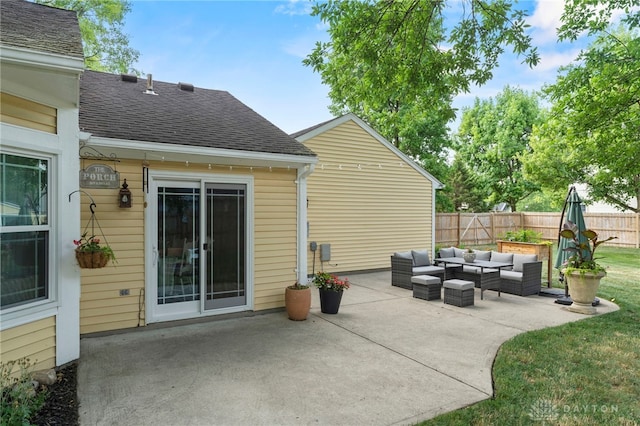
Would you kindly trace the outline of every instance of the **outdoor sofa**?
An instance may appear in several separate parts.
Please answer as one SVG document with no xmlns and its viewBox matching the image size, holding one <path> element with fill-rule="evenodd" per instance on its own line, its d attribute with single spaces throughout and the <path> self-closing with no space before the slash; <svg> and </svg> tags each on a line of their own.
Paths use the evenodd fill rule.
<svg viewBox="0 0 640 426">
<path fill-rule="evenodd" d="M 444 276 L 445 268 L 440 266 L 436 266 L 431 263 L 427 250 L 410 250 L 412 251 L 396 252 L 391 256 L 392 286 L 396 286 L 408 289 L 413 289 L 411 278 L 416 275 L 428 275 L 438 277 L 442 283 Z"/>
<path fill-rule="evenodd" d="M 542 275 L 542 261 L 538 261 L 536 254 L 523 254 L 503 253 L 492 251 L 488 251 L 472 250 L 476 255 L 476 260 L 480 260 L 512 263 L 513 267 L 501 268 L 499 272 L 500 280 L 500 291 L 512 294 L 523 296 L 538 294 L 541 289 Z M 480 268 L 469 266 L 452 266 L 447 268 L 446 279 L 455 278 L 474 282 L 476 287 L 481 288 L 482 275 L 480 273 Z M 437 258 L 463 257 L 464 250 L 454 247 L 440 249 L 435 263 L 438 264 Z"/>
</svg>

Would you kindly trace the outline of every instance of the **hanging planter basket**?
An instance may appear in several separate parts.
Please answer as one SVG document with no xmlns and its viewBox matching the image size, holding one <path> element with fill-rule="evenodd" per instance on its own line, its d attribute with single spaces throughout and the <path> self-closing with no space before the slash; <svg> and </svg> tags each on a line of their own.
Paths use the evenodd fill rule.
<svg viewBox="0 0 640 426">
<path fill-rule="evenodd" d="M 110 260 L 116 261 L 113 251 L 109 246 L 95 215 L 94 207 L 97 206 L 89 194 L 85 193 L 91 200 L 89 207 L 91 212 L 91 216 L 80 239 L 72 241 L 78 246 L 75 250 L 75 256 L 79 266 L 84 269 L 93 269 L 105 267 Z M 104 245 L 100 246 L 100 239 L 96 238 L 94 225 L 97 225 L 105 240 Z M 87 238 L 87 229 L 91 224 L 91 236 Z M 72 197 L 70 193 L 69 198 Z"/>
<path fill-rule="evenodd" d="M 109 260 L 109 256 L 102 251 L 90 252 L 84 251 L 80 251 L 76 250 L 75 253 L 76 259 L 80 267 L 89 269 L 102 268 L 106 266 Z"/>
</svg>

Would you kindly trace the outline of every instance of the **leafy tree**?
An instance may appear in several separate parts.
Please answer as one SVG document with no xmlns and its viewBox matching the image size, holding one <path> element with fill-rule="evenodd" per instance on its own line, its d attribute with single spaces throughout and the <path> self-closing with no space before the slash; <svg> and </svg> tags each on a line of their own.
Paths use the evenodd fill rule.
<svg viewBox="0 0 640 426">
<path fill-rule="evenodd" d="M 320 73 L 324 82 L 330 86 L 330 97 L 334 103 L 333 108 L 356 107 L 366 112 L 369 98 L 388 102 L 387 109 L 397 110 L 399 102 L 408 99 L 413 101 L 422 97 L 424 102 L 446 99 L 453 94 L 469 90 L 470 84 L 482 84 L 489 80 L 505 45 L 511 45 L 516 53 L 525 55 L 525 62 L 534 66 L 539 60 L 536 49 L 532 47 L 530 37 L 525 34 L 524 10 L 512 10 L 511 1 L 463 0 L 458 23 L 446 34 L 444 23 L 445 1 L 417 0 L 401 1 L 379 0 L 374 2 L 344 1 L 319 2 L 314 5 L 312 15 L 318 16 L 329 25 L 330 42 L 318 42 L 313 52 L 303 62 Z"/>
<path fill-rule="evenodd" d="M 34 0 L 37 3 L 63 9 L 73 10 L 77 12 L 82 39 L 86 67 L 92 70 L 119 73 L 133 72 L 139 74 L 132 66 L 139 58 L 139 52 L 129 46 L 129 40 L 127 35 L 123 33 L 124 19 L 131 9 L 130 1 L 124 0 Z"/>
<path fill-rule="evenodd" d="M 440 213 L 445 212 L 454 212 L 455 208 L 453 202 L 450 197 L 450 189 L 446 187 L 442 190 L 438 190 L 436 193 L 436 212 Z"/>
<path fill-rule="evenodd" d="M 574 183 L 585 183 L 592 200 L 602 200 L 623 209 L 640 211 L 629 203 L 632 198 L 640 205 L 640 114 L 640 37 L 638 33 L 620 29 L 611 34 L 603 34 L 579 56 L 575 64 L 562 68 L 555 83 L 544 88 L 544 94 L 553 103 L 550 118 L 536 130 L 531 142 L 534 151 L 525 161 L 527 174 L 548 188 L 566 187 Z"/>
<path fill-rule="evenodd" d="M 541 115 L 536 96 L 528 94 L 520 89 L 513 89 L 507 86 L 495 99 L 481 100 L 476 98 L 473 107 L 464 109 L 458 135 L 460 145 L 459 153 L 472 170 L 479 175 L 490 192 L 488 200 L 491 204 L 507 202 L 513 211 L 517 211 L 517 203 L 539 189 L 539 186 L 524 177 L 522 167 L 521 156 L 530 150 L 529 139 L 533 126 L 540 122 Z"/>
<path fill-rule="evenodd" d="M 562 210 L 565 199 L 567 195 L 567 189 L 563 187 L 558 190 L 544 190 L 533 193 L 518 203 L 518 209 L 522 210 L 538 212 L 557 212 Z"/>
<path fill-rule="evenodd" d="M 450 192 L 449 196 L 453 204 L 453 211 L 459 211 L 464 210 L 470 212 L 479 212 L 488 211 L 489 207 L 484 201 L 486 193 L 478 178 L 471 173 L 461 157 L 458 154 L 453 161 L 447 182 L 447 188 Z"/>
<path fill-rule="evenodd" d="M 525 61 L 532 65 L 538 62 L 538 55 L 525 31 L 524 12 L 512 9 L 510 0 L 467 0 L 462 2 L 457 23 L 452 28 L 445 28 L 444 12 L 446 6 L 444 1 L 420 0 L 336 1 L 316 2 L 311 13 L 329 25 L 330 42 L 319 42 L 303 62 L 321 75 L 322 81 L 330 87 L 329 96 L 332 101 L 330 109 L 336 115 L 353 112 L 366 121 L 397 147 L 415 158 L 419 158 L 424 167 L 441 179 L 444 174 L 446 149 L 451 145 L 446 124 L 456 116 L 450 102 L 453 96 L 468 89 L 473 84 L 482 84 L 490 79 L 505 45 L 510 45 L 516 53 L 525 55 Z"/>
<path fill-rule="evenodd" d="M 396 117 L 398 122 L 390 128 L 383 124 L 386 120 L 385 113 L 374 113 L 373 117 L 380 117 L 379 121 L 373 120 L 377 125 L 376 129 L 388 139 L 392 140 L 397 147 L 420 163 L 423 168 L 441 179 L 446 174 L 448 149 L 452 144 L 447 123 L 454 115 L 448 104 L 436 105 L 432 104 L 427 107 L 421 102 L 405 104 L 400 110 Z"/>
<path fill-rule="evenodd" d="M 569 40 L 574 41 L 585 32 L 590 35 L 598 35 L 607 32 L 615 16 L 620 15 L 622 24 L 631 29 L 640 27 L 640 2 L 637 0 L 565 0 L 564 12 L 561 18 L 562 24 L 558 30 L 558 36 L 559 40 Z"/>
</svg>

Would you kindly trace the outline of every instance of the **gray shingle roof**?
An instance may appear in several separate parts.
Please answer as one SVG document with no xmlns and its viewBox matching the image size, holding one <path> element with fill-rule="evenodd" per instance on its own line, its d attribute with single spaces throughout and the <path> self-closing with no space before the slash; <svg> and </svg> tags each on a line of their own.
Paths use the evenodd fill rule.
<svg viewBox="0 0 640 426">
<path fill-rule="evenodd" d="M 294 133 L 290 134 L 291 137 L 296 138 L 300 136 L 310 132 L 315 129 L 325 125 L 326 124 L 337 119 L 341 117 L 336 117 L 317 124 L 307 128 L 298 131 Z"/>
<path fill-rule="evenodd" d="M 120 75 L 89 71 L 85 71 L 81 78 L 80 93 L 80 129 L 98 137 L 238 150 L 292 155 L 315 156 L 313 152 L 225 91 L 194 88 L 193 92 L 180 89 L 178 84 L 154 81 L 153 88 L 156 95 L 145 94 L 147 83 L 146 79 L 139 79 L 135 82 L 123 81 Z"/>
<path fill-rule="evenodd" d="M 83 58 L 83 53 L 81 37 L 76 12 L 49 7 L 21 0 L 1 0 L 0 5 L 0 43 L 5 46 L 29 49 L 46 53 L 55 54 L 77 58 Z"/>
</svg>

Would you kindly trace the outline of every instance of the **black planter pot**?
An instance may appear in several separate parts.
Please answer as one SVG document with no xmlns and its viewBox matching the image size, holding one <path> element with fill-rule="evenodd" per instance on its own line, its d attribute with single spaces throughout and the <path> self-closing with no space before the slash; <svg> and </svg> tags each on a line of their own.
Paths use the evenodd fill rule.
<svg viewBox="0 0 640 426">
<path fill-rule="evenodd" d="M 335 291 L 319 289 L 320 300 L 321 308 L 321 313 L 332 314 L 337 314 L 339 309 L 343 291 Z"/>
</svg>

